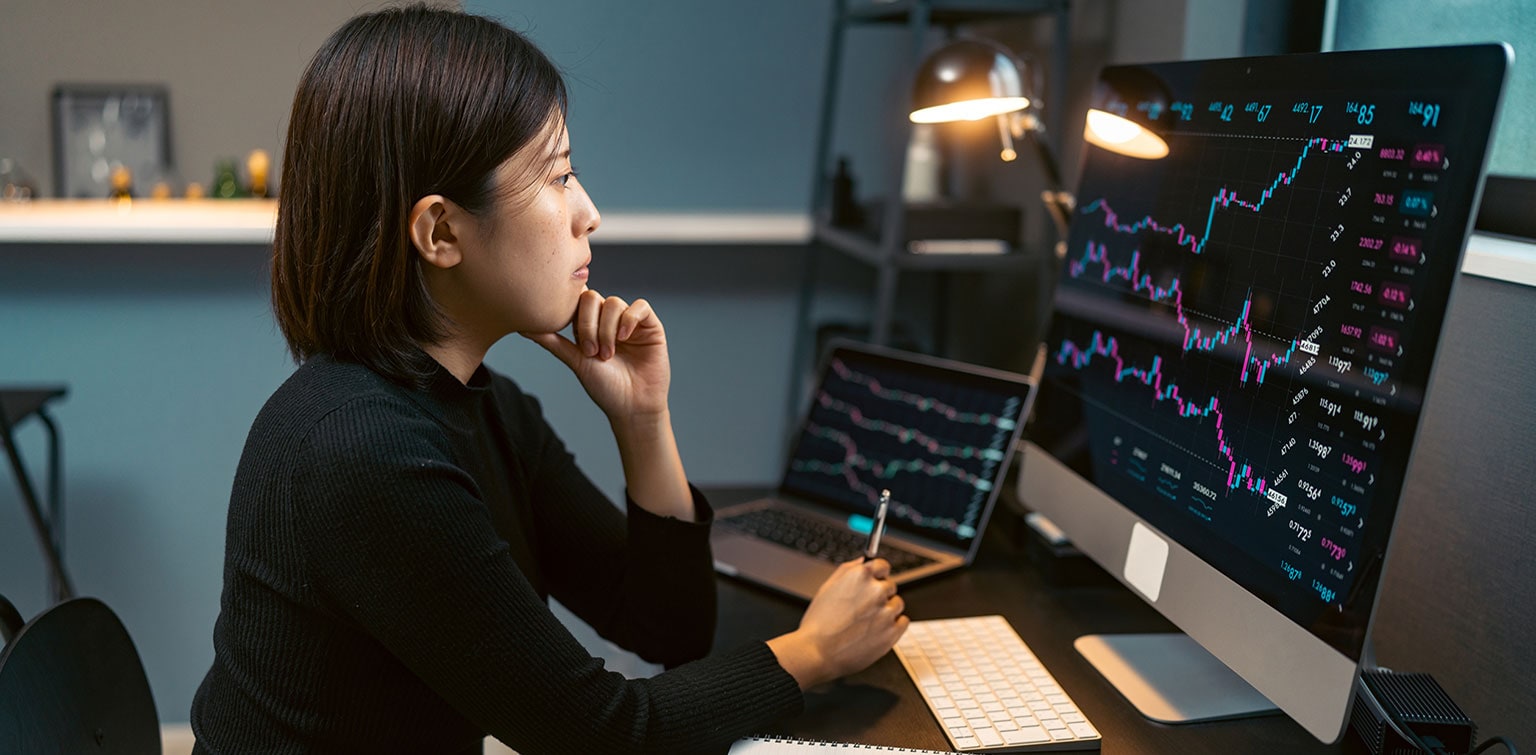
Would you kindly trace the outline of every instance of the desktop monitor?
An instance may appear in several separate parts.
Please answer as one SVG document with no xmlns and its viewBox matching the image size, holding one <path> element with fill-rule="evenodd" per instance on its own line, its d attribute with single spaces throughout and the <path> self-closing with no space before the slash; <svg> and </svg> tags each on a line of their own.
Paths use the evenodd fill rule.
<svg viewBox="0 0 1536 755">
<path fill-rule="evenodd" d="M 1082 550 L 1171 620 L 1183 635 L 1080 638 L 1078 649 L 1148 716 L 1167 721 L 1231 717 L 1277 706 L 1320 740 L 1334 742 L 1345 729 L 1359 667 L 1369 663 L 1370 623 L 1442 326 L 1479 193 L 1487 148 L 1511 50 L 1494 45 L 1372 51 L 1111 67 L 1102 72 L 1091 107 L 1082 176 L 1044 348 L 1044 372 L 1020 475 L 1021 501 L 1056 524 Z M 1140 151 L 1113 148 L 1138 141 L 1151 147 Z"/>
</svg>

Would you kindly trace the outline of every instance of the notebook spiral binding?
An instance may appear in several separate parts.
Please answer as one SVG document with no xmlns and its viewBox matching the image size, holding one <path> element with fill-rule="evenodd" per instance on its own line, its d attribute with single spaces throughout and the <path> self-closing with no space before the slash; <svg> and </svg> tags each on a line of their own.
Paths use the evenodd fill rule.
<svg viewBox="0 0 1536 755">
<path fill-rule="evenodd" d="M 739 742 L 757 742 L 842 750 L 854 750 L 875 753 L 916 753 L 922 755 L 948 755 L 941 751 L 905 748 L 857 743 L 831 742 L 776 735 L 759 735 L 745 738 Z"/>
</svg>

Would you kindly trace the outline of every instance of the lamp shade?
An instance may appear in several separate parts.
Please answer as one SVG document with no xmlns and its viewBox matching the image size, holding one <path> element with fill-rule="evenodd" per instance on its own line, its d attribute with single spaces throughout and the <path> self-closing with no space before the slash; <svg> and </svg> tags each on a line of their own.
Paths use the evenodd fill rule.
<svg viewBox="0 0 1536 755">
<path fill-rule="evenodd" d="M 1149 129 L 1130 119 L 1099 109 L 1090 109 L 1086 115 L 1084 137 L 1088 143 L 1119 154 L 1144 159 L 1159 159 L 1166 156 L 1169 151 L 1166 141 Z"/>
<path fill-rule="evenodd" d="M 1084 131 L 1085 142 L 1118 154 L 1143 159 L 1161 159 L 1170 152 L 1167 143 L 1154 129 L 1155 125 L 1177 116 L 1174 103 L 1170 102 L 1169 87 L 1161 80 L 1137 68 L 1107 70 L 1099 82 L 1094 104 L 1087 112 Z"/>
<path fill-rule="evenodd" d="M 1026 109 L 1031 106 L 1033 97 L 1027 87 L 1023 63 L 1004 47 L 986 40 L 962 39 L 946 43 L 925 58 L 913 82 L 913 99 L 910 120 L 915 123 L 937 123 L 964 120 L 977 120 Z"/>
</svg>

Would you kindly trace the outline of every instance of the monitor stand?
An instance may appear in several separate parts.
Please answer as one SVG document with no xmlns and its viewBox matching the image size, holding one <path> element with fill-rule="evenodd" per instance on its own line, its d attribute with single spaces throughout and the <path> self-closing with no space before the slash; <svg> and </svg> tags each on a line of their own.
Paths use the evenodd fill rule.
<svg viewBox="0 0 1536 755">
<path fill-rule="evenodd" d="M 1275 705 L 1184 633 L 1146 634 L 1086 635 L 1075 640 L 1074 646 L 1103 676 L 1147 718 L 1163 723 L 1176 724 L 1273 714 L 1280 712 Z"/>
</svg>

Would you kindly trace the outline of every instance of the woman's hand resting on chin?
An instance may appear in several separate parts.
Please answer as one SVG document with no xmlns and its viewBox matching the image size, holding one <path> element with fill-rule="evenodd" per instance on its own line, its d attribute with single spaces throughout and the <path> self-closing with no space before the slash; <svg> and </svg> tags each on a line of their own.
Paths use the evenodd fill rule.
<svg viewBox="0 0 1536 755">
<path fill-rule="evenodd" d="M 521 334 L 549 351 L 572 370 L 588 394 L 612 423 L 625 424 L 662 416 L 667 413 L 670 370 L 664 327 L 649 304 L 642 298 L 630 304 L 617 297 L 604 297 L 596 291 L 589 289 L 582 293 L 572 322 L 575 342 L 559 333 Z"/>
</svg>

